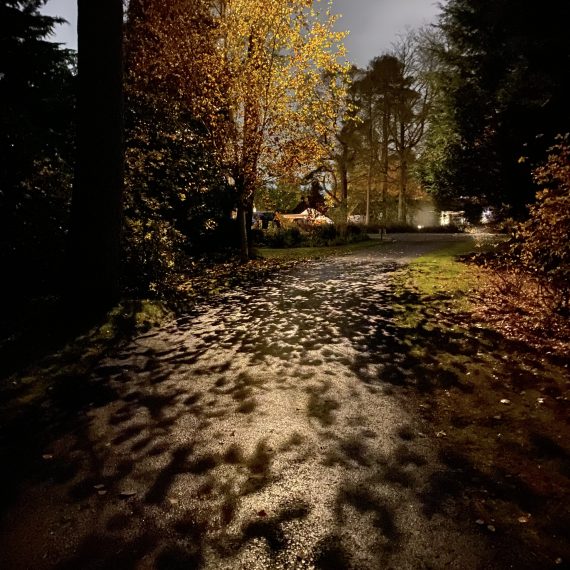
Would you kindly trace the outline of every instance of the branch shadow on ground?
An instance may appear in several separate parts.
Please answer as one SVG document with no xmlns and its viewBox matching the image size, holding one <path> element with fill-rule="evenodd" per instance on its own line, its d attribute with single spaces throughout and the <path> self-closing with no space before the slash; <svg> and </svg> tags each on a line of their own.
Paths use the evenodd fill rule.
<svg viewBox="0 0 570 570">
<path fill-rule="evenodd" d="M 58 526 L 57 533 L 82 524 L 84 537 L 71 556 L 53 564 L 56 569 L 135 568 L 143 558 L 152 557 L 156 569 L 208 567 L 212 555 L 227 563 L 247 547 L 257 547 L 270 564 L 290 562 L 292 533 L 313 516 L 313 506 L 297 488 L 270 510 L 249 511 L 254 497 L 265 497 L 280 479 L 285 465 L 308 463 L 316 457 L 324 469 L 341 473 L 326 534 L 319 535 L 304 555 L 319 569 L 351 568 L 356 547 L 345 531 L 356 523 L 369 534 L 369 549 L 376 564 L 388 564 L 405 549 L 410 534 L 403 526 L 397 496 L 418 502 L 426 521 L 437 515 L 456 516 L 455 507 L 467 488 L 475 482 L 530 511 L 543 499 L 515 480 L 507 486 L 481 473 L 461 454 L 442 453 L 436 466 L 423 454 L 415 427 L 397 424 L 392 435 L 396 443 L 388 454 L 379 452 L 373 441 L 380 435 L 365 427 L 366 421 L 356 416 L 345 426 L 340 422 L 350 403 L 341 397 L 333 381 L 341 371 L 358 381 L 372 397 L 380 393 L 404 399 L 411 394 L 430 394 L 441 388 L 471 394 L 476 387 L 465 371 L 467 363 L 485 368 L 504 361 L 503 356 L 517 353 L 521 347 L 489 331 L 443 322 L 412 292 L 397 293 L 388 277 L 399 267 L 392 263 L 377 263 L 373 270 L 353 261 L 286 273 L 268 284 L 235 290 L 218 304 L 144 334 L 81 377 L 67 379 L 50 391 L 49 409 L 56 428 L 31 447 L 34 458 L 21 482 L 56 490 L 66 507 L 80 506 Z M 256 436 L 249 448 L 231 432 L 232 421 L 251 431 L 266 419 L 264 401 L 284 391 L 302 394 L 298 410 L 310 432 L 297 429 L 295 423 L 278 437 Z M 413 325 L 403 324 L 394 306 L 414 307 L 421 317 Z M 17 498 L 19 483 L 13 480 L 6 495 Z M 515 361 L 509 371 L 518 378 L 523 370 Z M 28 426 L 30 437 L 38 427 L 37 423 Z M 559 450 L 542 442 L 541 449 Z"/>
</svg>

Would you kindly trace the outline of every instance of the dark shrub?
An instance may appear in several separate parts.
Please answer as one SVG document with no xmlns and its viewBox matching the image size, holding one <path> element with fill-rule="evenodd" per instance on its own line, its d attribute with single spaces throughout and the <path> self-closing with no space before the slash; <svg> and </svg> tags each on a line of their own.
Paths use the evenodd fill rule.
<svg viewBox="0 0 570 570">
<path fill-rule="evenodd" d="M 388 223 L 386 227 L 387 233 L 418 233 L 418 227 L 410 224 L 403 223 L 399 223 L 393 222 L 395 223 Z"/>
<path fill-rule="evenodd" d="M 552 147 L 546 163 L 534 171 L 535 182 L 543 188 L 536 194 L 536 203 L 530 207 L 530 218 L 516 228 L 511 244 L 511 253 L 525 269 L 537 277 L 557 309 L 567 312 L 570 308 L 570 146 L 569 135 L 558 137 L 558 142 Z"/>
<path fill-rule="evenodd" d="M 250 238 L 254 244 L 259 245 L 266 245 L 266 233 L 268 232 L 265 232 L 261 229 L 259 229 L 255 228 L 251 230 Z"/>
<path fill-rule="evenodd" d="M 459 233 L 465 233 L 463 228 L 453 224 L 442 226 L 441 225 L 435 226 L 426 226 L 422 227 L 419 231 L 421 233 L 438 233 L 442 234 Z"/>
<path fill-rule="evenodd" d="M 299 247 L 303 241 L 303 233 L 300 228 L 294 226 L 284 230 L 284 239 L 283 237 L 285 247 Z"/>
<path fill-rule="evenodd" d="M 337 238 L 339 234 L 336 226 L 331 224 L 326 224 L 328 225 L 312 226 L 308 232 L 309 238 L 309 245 L 316 247 L 331 245 Z"/>
<path fill-rule="evenodd" d="M 362 241 L 368 238 L 366 231 L 361 226 L 337 226 L 330 224 L 324 224 L 322 225 L 306 225 L 302 227 L 294 226 L 287 228 L 279 228 L 271 227 L 267 230 L 253 230 L 252 234 L 254 242 L 258 245 L 275 248 L 290 247 L 323 247 L 341 245 L 358 241 Z"/>
</svg>

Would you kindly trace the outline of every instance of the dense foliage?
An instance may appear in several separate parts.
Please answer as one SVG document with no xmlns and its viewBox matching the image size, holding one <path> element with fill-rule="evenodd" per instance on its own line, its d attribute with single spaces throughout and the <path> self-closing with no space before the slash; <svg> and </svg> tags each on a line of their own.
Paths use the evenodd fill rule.
<svg viewBox="0 0 570 570">
<path fill-rule="evenodd" d="M 441 44 L 427 46 L 439 58 L 439 71 L 433 77 L 438 93 L 435 110 L 430 121 L 430 133 L 424 165 L 424 181 L 443 203 L 458 198 L 469 198 L 472 202 L 504 209 L 518 215 L 524 215 L 525 205 L 533 199 L 532 166 L 538 164 L 548 144 L 556 133 L 570 129 L 570 116 L 567 109 L 567 86 L 570 82 L 570 45 L 567 34 L 567 23 L 570 18 L 570 3 L 548 0 L 538 9 L 530 9 L 516 0 L 450 0 L 444 5 L 440 26 L 443 36 Z"/>
<path fill-rule="evenodd" d="M 209 36 L 199 37 L 200 27 L 207 24 L 207 2 L 187 1 L 167 5 L 149 0 L 136 0 L 129 4 L 126 44 L 127 48 L 126 153 L 125 248 L 128 285 L 149 292 L 154 292 L 186 268 L 190 262 L 189 256 L 200 254 L 207 250 L 222 249 L 233 243 L 235 230 L 230 214 L 236 203 L 235 196 L 222 169 L 219 153 L 209 131 L 199 115 L 209 109 L 201 90 L 207 87 L 207 82 L 197 63 L 212 56 L 213 48 Z M 175 51 L 172 40 L 183 36 L 187 39 L 185 47 Z"/>
<path fill-rule="evenodd" d="M 74 139 L 73 110 L 74 106 L 73 71 L 74 59 L 72 53 L 47 40 L 58 20 L 40 14 L 39 9 L 45 2 L 41 0 L 0 0 L 0 265 L 4 274 L 11 277 L 3 282 L 13 294 L 36 293 L 45 289 L 52 291 L 56 281 L 61 275 L 74 161 Z"/>
<path fill-rule="evenodd" d="M 531 206 L 529 219 L 516 228 L 513 250 L 523 267 L 537 277 L 558 308 L 566 312 L 570 307 L 570 145 L 569 136 L 559 137 L 556 144 L 551 148 L 546 163 L 534 170 L 534 179 L 541 188 L 536 196 L 536 203 Z"/>
<path fill-rule="evenodd" d="M 232 232 L 236 232 L 230 215 L 235 203 L 235 197 L 220 169 L 216 156 L 199 124 L 188 113 L 159 104 L 149 96 L 130 96 L 128 105 L 126 175 L 127 191 L 125 203 L 125 249 L 127 265 L 127 277 L 130 285 L 156 290 L 159 284 L 186 267 L 188 256 L 227 247 L 232 243 Z"/>
<path fill-rule="evenodd" d="M 268 231 L 257 230 L 253 233 L 253 237 L 257 244 L 273 248 L 304 247 L 323 247 L 334 246 L 363 241 L 368 239 L 366 228 L 358 225 L 308 225 L 300 226 L 292 224 L 283 227 L 271 226 Z"/>
</svg>

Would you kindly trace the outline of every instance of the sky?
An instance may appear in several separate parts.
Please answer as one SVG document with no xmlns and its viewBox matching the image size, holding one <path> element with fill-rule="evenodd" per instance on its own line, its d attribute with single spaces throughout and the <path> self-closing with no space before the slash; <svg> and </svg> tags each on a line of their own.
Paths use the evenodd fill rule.
<svg viewBox="0 0 570 570">
<path fill-rule="evenodd" d="M 77 0 L 49 0 L 41 11 L 46 14 L 53 16 L 60 16 L 70 22 L 57 27 L 55 35 L 51 39 L 59 43 L 67 44 L 68 48 L 77 49 Z"/>
<path fill-rule="evenodd" d="M 334 0 L 335 11 L 343 15 L 337 27 L 350 32 L 345 42 L 348 52 L 348 59 L 360 67 L 365 67 L 371 59 L 388 51 L 401 34 L 405 34 L 407 28 L 416 28 L 425 24 L 434 23 L 436 18 L 440 11 L 437 0 Z"/>
<path fill-rule="evenodd" d="M 404 34 L 407 28 L 415 28 L 424 24 L 433 22 L 439 11 L 437 0 L 335 0 L 335 11 L 344 15 L 339 23 L 339 29 L 349 30 L 350 34 L 345 41 L 349 54 L 349 60 L 360 67 L 365 67 L 371 59 L 389 50 L 399 34 Z M 69 48 L 77 49 L 76 26 L 77 0 L 49 0 L 42 12 L 47 14 L 61 16 L 70 22 L 59 27 L 53 39 L 58 42 L 65 43 Z"/>
</svg>

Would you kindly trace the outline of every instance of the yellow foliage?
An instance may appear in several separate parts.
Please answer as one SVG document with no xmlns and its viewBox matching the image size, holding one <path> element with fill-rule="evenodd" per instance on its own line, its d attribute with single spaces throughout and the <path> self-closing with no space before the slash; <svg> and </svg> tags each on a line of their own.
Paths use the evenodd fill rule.
<svg viewBox="0 0 570 570">
<path fill-rule="evenodd" d="M 328 150 L 325 141 L 332 140 L 339 108 L 346 96 L 348 70 L 343 43 L 346 32 L 334 31 L 338 17 L 332 14 L 332 0 L 169 0 L 130 0 L 134 5 L 145 6 L 139 19 L 132 17 L 133 27 L 138 22 L 142 28 L 134 33 L 128 61 L 136 88 L 144 89 L 151 84 L 159 87 L 173 99 L 184 103 L 207 128 L 238 188 L 242 201 L 250 200 L 262 175 L 296 174 L 311 168 Z"/>
</svg>

